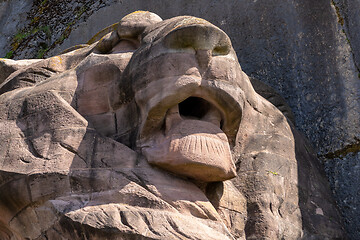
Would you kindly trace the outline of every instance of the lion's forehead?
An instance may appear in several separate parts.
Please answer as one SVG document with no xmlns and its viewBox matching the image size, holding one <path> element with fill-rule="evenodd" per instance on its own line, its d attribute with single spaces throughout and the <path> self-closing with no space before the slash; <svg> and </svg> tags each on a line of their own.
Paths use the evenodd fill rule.
<svg viewBox="0 0 360 240">
<path fill-rule="evenodd" d="M 179 21 L 175 24 L 173 29 L 175 29 L 179 27 L 183 27 L 198 24 L 202 24 L 204 25 L 211 24 L 211 23 L 205 20 L 200 18 L 194 17 L 188 16 L 190 17 L 186 17 L 186 18 Z"/>
</svg>

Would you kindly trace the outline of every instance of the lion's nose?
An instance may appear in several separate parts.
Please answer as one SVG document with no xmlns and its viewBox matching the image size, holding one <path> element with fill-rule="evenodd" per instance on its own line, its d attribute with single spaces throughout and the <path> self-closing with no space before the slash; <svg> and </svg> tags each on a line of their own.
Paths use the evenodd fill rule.
<svg viewBox="0 0 360 240">
<path fill-rule="evenodd" d="M 207 66 L 213 55 L 214 56 L 223 55 L 228 55 L 232 47 L 231 42 L 228 36 L 222 30 L 208 22 L 204 20 L 192 17 L 185 19 L 179 23 L 170 31 L 165 38 L 165 46 L 171 50 L 180 51 L 185 51 L 189 49 L 195 49 L 197 59 L 201 68 Z"/>
</svg>

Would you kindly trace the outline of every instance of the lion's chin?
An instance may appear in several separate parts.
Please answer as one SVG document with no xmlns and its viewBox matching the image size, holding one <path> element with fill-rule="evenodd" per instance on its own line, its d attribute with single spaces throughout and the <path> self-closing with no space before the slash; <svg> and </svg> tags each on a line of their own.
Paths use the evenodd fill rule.
<svg viewBox="0 0 360 240">
<path fill-rule="evenodd" d="M 158 135 L 156 141 L 151 141 L 153 142 L 141 150 L 150 164 L 165 170 L 182 176 L 191 178 L 200 181 L 207 182 L 222 181 L 230 179 L 236 176 L 235 166 L 234 166 L 227 137 L 221 129 L 213 123 L 204 121 L 187 119 L 185 120 L 180 120 L 172 125 L 171 128 L 165 131 L 165 135 L 161 134 Z"/>
</svg>

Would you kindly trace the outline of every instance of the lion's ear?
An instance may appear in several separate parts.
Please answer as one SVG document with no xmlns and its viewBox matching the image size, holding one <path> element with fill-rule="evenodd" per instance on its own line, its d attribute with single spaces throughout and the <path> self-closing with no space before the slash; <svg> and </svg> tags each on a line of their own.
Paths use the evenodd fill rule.
<svg viewBox="0 0 360 240">
<path fill-rule="evenodd" d="M 249 78 L 254 89 L 257 93 L 270 102 L 284 114 L 285 116 L 289 120 L 294 124 L 295 124 L 295 118 L 293 113 L 290 107 L 287 103 L 286 101 L 276 90 L 265 83 L 255 78 L 251 77 Z"/>
<path fill-rule="evenodd" d="M 86 44 L 92 44 L 98 41 L 95 50 L 101 53 L 112 53 L 116 52 L 129 50 L 130 51 L 134 50 L 138 48 L 140 44 L 140 35 L 144 32 L 145 28 L 162 20 L 159 16 L 153 13 L 146 11 L 137 11 L 127 15 L 121 19 L 118 23 L 112 25 L 102 30 L 90 39 Z"/>
</svg>

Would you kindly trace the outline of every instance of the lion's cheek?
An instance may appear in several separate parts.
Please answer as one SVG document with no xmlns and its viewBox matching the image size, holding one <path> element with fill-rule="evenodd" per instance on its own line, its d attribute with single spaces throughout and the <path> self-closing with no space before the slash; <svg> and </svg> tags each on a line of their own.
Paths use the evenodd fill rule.
<svg viewBox="0 0 360 240">
<path fill-rule="evenodd" d="M 170 172 L 204 182 L 222 181 L 230 179 L 236 176 L 235 167 L 232 158 L 229 145 L 225 134 L 213 124 L 200 121 L 185 121 L 181 126 L 177 127 L 171 131 L 163 138 L 157 141 L 157 143 L 143 149 L 143 153 L 150 164 Z M 184 127 L 190 130 L 184 132 Z M 194 127 L 198 130 L 191 132 Z"/>
</svg>

